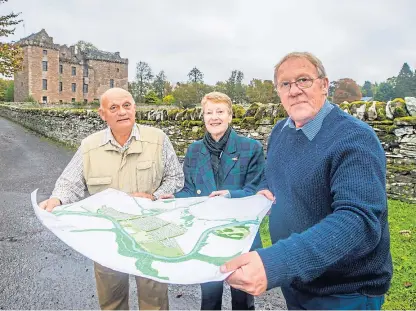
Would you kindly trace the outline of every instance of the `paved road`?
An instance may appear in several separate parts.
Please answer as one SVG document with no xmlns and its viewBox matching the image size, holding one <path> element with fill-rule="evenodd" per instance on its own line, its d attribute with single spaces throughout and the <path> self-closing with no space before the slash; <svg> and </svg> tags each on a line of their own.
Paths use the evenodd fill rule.
<svg viewBox="0 0 416 311">
<path fill-rule="evenodd" d="M 49 141 L 10 121 L 0 117 L 0 309 L 98 309 L 92 261 L 71 249 L 40 224 L 32 210 L 29 194 L 38 187 L 38 201 L 47 198 L 53 188 L 55 181 L 71 158 L 74 152 Z M 169 291 L 171 309 L 199 309 L 200 299 L 199 286 L 187 286 L 171 285 Z M 285 304 L 278 291 L 274 290 L 256 298 L 256 307 L 260 309 L 275 309 L 284 308 Z M 131 279 L 130 299 L 132 308 L 137 309 L 137 304 L 135 282 Z M 225 289 L 223 308 L 230 309 L 230 299 L 229 290 Z"/>
</svg>

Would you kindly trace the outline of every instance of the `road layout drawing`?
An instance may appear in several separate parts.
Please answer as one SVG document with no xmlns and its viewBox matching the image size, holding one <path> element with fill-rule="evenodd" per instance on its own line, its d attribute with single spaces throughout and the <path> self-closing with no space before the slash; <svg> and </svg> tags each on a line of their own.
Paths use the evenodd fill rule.
<svg viewBox="0 0 416 311">
<path fill-rule="evenodd" d="M 260 195 L 233 199 L 222 197 L 199 197 L 151 201 L 143 198 L 135 198 L 118 190 L 108 189 L 78 202 L 57 207 L 51 212 L 44 211 L 37 204 L 37 189 L 31 195 L 32 205 L 39 220 L 61 240 L 80 253 L 94 261 L 111 269 L 156 280 L 162 282 L 176 284 L 192 284 L 223 280 L 230 274 L 221 274 L 219 268 L 222 264 L 243 253 L 249 251 L 262 220 L 271 207 L 272 202 Z"/>
</svg>

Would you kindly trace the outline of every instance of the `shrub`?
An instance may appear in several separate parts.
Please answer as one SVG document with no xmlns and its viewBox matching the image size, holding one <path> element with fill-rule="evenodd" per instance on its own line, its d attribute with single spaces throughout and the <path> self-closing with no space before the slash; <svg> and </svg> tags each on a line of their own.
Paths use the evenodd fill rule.
<svg viewBox="0 0 416 311">
<path fill-rule="evenodd" d="M 235 118 L 242 118 L 245 114 L 246 112 L 243 106 L 238 104 L 234 104 L 236 105 L 232 105 L 232 110 L 234 119 Z"/>
<path fill-rule="evenodd" d="M 24 101 L 24 102 L 37 103 L 38 101 L 34 99 L 35 98 L 31 95 L 29 95 Z"/>
<path fill-rule="evenodd" d="M 173 95 L 169 94 L 170 95 L 165 95 L 167 96 L 163 97 L 163 100 L 162 100 L 164 104 L 169 105 L 173 104 L 175 101 L 175 99 Z"/>
<path fill-rule="evenodd" d="M 154 91 L 149 91 L 145 96 L 145 104 L 160 104 L 161 102 L 161 100 L 159 99 Z"/>
</svg>

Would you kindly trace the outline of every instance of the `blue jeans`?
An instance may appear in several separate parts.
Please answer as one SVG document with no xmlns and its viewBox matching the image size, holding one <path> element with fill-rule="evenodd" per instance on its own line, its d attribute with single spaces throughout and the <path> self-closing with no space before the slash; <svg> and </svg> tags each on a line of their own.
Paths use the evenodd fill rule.
<svg viewBox="0 0 416 311">
<path fill-rule="evenodd" d="M 201 303 L 201 310 L 221 310 L 222 304 L 223 286 L 223 282 L 210 282 L 201 284 L 201 294 L 202 298 Z M 248 293 L 232 288 L 231 287 L 232 310 L 254 310 L 254 297 Z M 252 245 L 251 250 L 254 250 L 262 247 L 262 245 L 259 233 L 258 232 Z"/>
<path fill-rule="evenodd" d="M 325 296 L 318 296 L 310 294 L 302 293 L 291 287 L 282 287 L 282 291 L 286 301 L 288 310 L 381 310 L 381 307 L 384 302 L 384 295 L 380 296 L 367 296 L 359 293 L 331 295 Z"/>
</svg>

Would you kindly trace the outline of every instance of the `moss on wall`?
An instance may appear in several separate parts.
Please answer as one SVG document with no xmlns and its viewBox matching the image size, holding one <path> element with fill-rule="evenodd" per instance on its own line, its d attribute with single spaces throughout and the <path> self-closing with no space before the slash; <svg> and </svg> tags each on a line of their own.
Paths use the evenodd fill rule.
<svg viewBox="0 0 416 311">
<path fill-rule="evenodd" d="M 254 103 L 250 105 L 245 114 L 244 117 L 254 117 L 257 111 L 261 104 L 257 103 Z"/>
<path fill-rule="evenodd" d="M 233 118 L 232 120 L 232 124 L 236 125 L 240 125 L 242 123 L 242 119 L 240 118 Z"/>
<path fill-rule="evenodd" d="M 416 116 L 405 116 L 407 117 L 403 117 L 394 119 L 394 123 L 396 124 L 407 125 L 416 125 Z"/>
<path fill-rule="evenodd" d="M 413 170 L 416 170 L 416 165 L 408 164 L 410 165 L 399 165 L 387 164 L 387 167 L 388 171 L 392 172 L 396 172 L 407 173 Z"/>
<path fill-rule="evenodd" d="M 258 121 L 265 117 L 266 117 L 266 112 L 265 114 L 267 107 L 268 106 L 259 106 L 257 110 L 255 115 L 254 116 L 255 120 Z"/>
<path fill-rule="evenodd" d="M 242 105 L 236 104 L 232 106 L 233 113 L 233 117 L 238 119 L 243 117 L 245 115 L 246 111 Z"/>
</svg>

